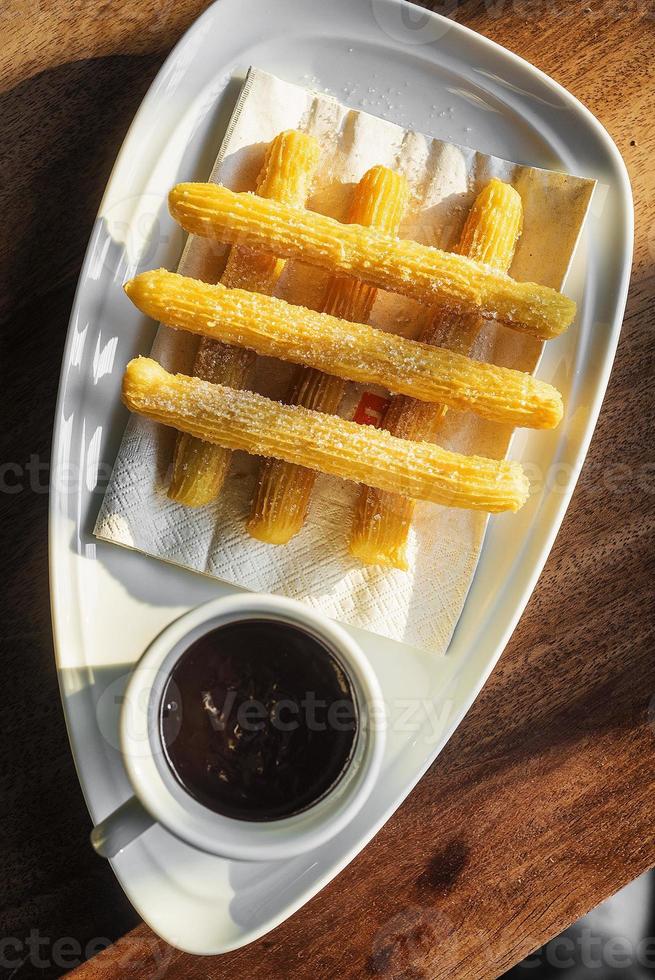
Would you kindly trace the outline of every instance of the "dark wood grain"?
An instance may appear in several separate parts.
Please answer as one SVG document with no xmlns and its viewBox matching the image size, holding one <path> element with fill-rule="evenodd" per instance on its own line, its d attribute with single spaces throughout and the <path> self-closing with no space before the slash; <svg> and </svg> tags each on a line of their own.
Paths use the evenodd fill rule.
<svg viewBox="0 0 655 980">
<path fill-rule="evenodd" d="M 216 978 L 241 974 L 269 978 L 492 978 L 655 862 L 652 759 L 655 748 L 655 660 L 653 656 L 653 520 L 655 496 L 653 321 L 655 238 L 653 81 L 655 12 L 646 0 L 493 0 L 443 3 L 434 7 L 516 51 L 553 76 L 585 102 L 610 131 L 629 165 L 635 196 L 637 226 L 634 275 L 619 353 L 587 464 L 542 579 L 498 667 L 479 699 L 434 766 L 375 840 L 330 886 L 277 930 L 244 950 L 214 959 L 193 959 L 169 948 L 142 925 L 119 939 L 137 921 L 106 866 L 90 853 L 86 840 L 89 824 L 67 747 L 53 665 L 47 596 L 46 495 L 25 467 L 32 456 L 47 464 L 58 367 L 72 293 L 93 216 L 121 138 L 151 78 L 171 44 L 206 4 L 197 0 L 9 0 L 0 11 L 0 126 L 3 167 L 0 249 L 0 316 L 3 326 L 2 615 L 5 721 L 1 743 L 2 938 L 16 939 L 17 976 L 55 976 L 112 940 L 119 940 L 79 970 L 79 977 Z M 31 929 L 44 939 L 37 968 L 28 942 Z M 76 944 L 55 956 L 55 941 L 67 936 Z"/>
</svg>

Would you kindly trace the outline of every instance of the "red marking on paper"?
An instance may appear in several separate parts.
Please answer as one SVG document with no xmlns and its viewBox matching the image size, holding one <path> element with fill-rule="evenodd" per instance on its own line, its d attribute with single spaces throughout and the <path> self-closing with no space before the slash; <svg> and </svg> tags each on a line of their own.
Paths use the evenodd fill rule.
<svg viewBox="0 0 655 980">
<path fill-rule="evenodd" d="M 380 428 L 386 410 L 390 403 L 390 399 L 371 392 L 365 392 L 361 398 L 354 415 L 354 421 L 359 424 L 365 424 Z"/>
</svg>

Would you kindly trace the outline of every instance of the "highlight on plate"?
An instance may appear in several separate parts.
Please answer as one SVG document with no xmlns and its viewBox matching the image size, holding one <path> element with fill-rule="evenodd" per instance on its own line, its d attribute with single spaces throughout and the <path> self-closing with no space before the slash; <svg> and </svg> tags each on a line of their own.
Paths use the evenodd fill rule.
<svg viewBox="0 0 655 980">
<path fill-rule="evenodd" d="M 350 554 L 365 563 L 407 569 L 406 545 L 417 499 L 490 512 L 517 511 L 529 496 L 529 483 L 519 463 L 451 452 L 439 444 L 447 410 L 469 411 L 493 423 L 544 429 L 556 427 L 563 415 L 562 396 L 553 386 L 521 371 L 479 361 L 473 356 L 475 341 L 487 318 L 544 341 L 557 336 L 575 319 L 575 303 L 550 287 L 513 280 L 509 273 L 524 219 L 521 197 L 513 186 L 492 178 L 476 197 L 452 253 L 396 237 L 410 197 L 406 177 L 382 165 L 370 168 L 354 188 L 345 222 L 305 209 L 320 161 L 320 146 L 312 136 L 293 130 L 280 133 L 269 145 L 254 193 L 237 193 L 214 183 L 179 184 L 168 195 L 171 214 L 188 232 L 232 246 L 220 283 L 207 283 L 160 269 L 143 273 L 124 285 L 128 296 L 141 311 L 171 327 L 200 336 L 192 376 L 172 375 L 149 358 L 137 358 L 127 366 L 123 388 L 124 403 L 133 411 L 177 430 L 168 497 L 187 507 L 203 506 L 220 497 L 235 448 L 263 458 L 246 527 L 252 536 L 273 545 L 285 545 L 305 525 L 317 472 L 361 484 L 348 533 Z M 415 341 L 377 329 L 368 323 L 378 290 L 400 293 L 428 308 L 427 325 Z M 317 309 L 295 306 L 273 295 L 287 260 L 299 260 L 327 271 L 327 284 Z M 391 397 L 377 428 L 338 415 L 349 381 L 381 387 Z M 251 390 L 256 355 L 273 356 L 297 365 L 294 379 L 282 403 Z"/>
</svg>

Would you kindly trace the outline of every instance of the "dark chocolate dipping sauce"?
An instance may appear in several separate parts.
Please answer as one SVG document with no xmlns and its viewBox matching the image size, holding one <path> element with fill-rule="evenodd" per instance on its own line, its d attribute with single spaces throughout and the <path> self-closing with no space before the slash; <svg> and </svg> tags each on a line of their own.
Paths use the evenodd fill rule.
<svg viewBox="0 0 655 980">
<path fill-rule="evenodd" d="M 168 764 L 178 781 L 197 801 L 219 814 L 239 819 L 257 821 L 273 820 L 299 813 L 323 797 L 342 775 L 353 750 L 357 724 L 356 708 L 350 683 L 334 657 L 320 641 L 299 628 L 275 621 L 255 620 L 225 625 L 201 637 L 188 648 L 175 665 L 164 691 L 160 708 L 161 735 Z"/>
</svg>

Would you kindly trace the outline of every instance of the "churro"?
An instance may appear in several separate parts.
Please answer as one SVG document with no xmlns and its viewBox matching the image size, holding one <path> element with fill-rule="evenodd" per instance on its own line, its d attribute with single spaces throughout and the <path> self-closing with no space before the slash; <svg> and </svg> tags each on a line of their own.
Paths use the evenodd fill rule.
<svg viewBox="0 0 655 980">
<path fill-rule="evenodd" d="M 249 533 L 258 539 L 277 544 L 286 543 L 304 524 L 317 472 L 281 460 L 269 459 L 262 465 L 247 527 Z M 407 203 L 409 188 L 405 177 L 381 166 L 376 166 L 367 171 L 354 190 L 347 220 L 367 227 L 371 226 L 390 233 L 397 231 Z M 322 307 L 323 312 L 351 321 L 368 322 L 377 289 L 356 279 L 334 275 L 328 283 Z M 343 397 L 347 382 L 342 378 L 310 368 L 303 368 L 298 371 L 288 401 L 318 411 L 335 414 Z"/>
<path fill-rule="evenodd" d="M 457 454 L 429 443 L 401 440 L 384 431 L 298 406 L 284 405 L 247 390 L 237 390 L 189 376 L 169 374 L 153 359 L 139 357 L 128 363 L 123 382 L 123 401 L 130 410 L 224 448 L 281 459 L 349 480 L 441 504 L 493 512 L 519 510 L 530 492 L 527 479 L 518 463 Z"/>
<path fill-rule="evenodd" d="M 460 354 L 285 303 L 281 299 L 205 283 L 162 270 L 144 272 L 126 284 L 126 293 L 141 311 L 171 326 L 253 349 L 260 354 L 274 356 L 367 384 L 380 384 L 394 392 L 462 410 L 471 410 L 486 419 L 537 428 L 553 428 L 563 414 L 561 395 L 553 386 L 522 372 L 473 360 Z"/>
<path fill-rule="evenodd" d="M 277 135 L 269 145 L 257 183 L 257 192 L 261 197 L 301 206 L 305 203 L 319 159 L 319 147 L 316 138 L 294 130 L 287 130 Z M 180 434 L 176 441 L 172 475 L 168 493 L 171 499 L 189 506 L 200 506 L 214 499 L 221 491 L 228 469 L 231 455 L 229 451 L 203 442 L 186 434 Z M 205 338 L 200 343 L 193 370 L 194 375 L 212 382 L 219 382 L 235 388 L 243 388 L 247 383 L 256 356 L 251 350 Z M 236 287 L 260 293 L 270 294 L 276 286 L 285 264 L 284 260 L 270 254 L 232 247 L 221 281 L 226 287 Z"/>
<path fill-rule="evenodd" d="M 169 194 L 169 205 L 172 215 L 187 231 L 226 242 L 269 251 L 281 256 L 303 260 L 335 272 L 351 275 L 372 285 L 408 296 L 428 305 L 443 305 L 465 312 L 477 312 L 485 318 L 497 319 L 516 329 L 529 333 L 540 339 L 549 339 L 563 332 L 573 322 L 576 307 L 574 302 L 551 288 L 533 283 L 519 282 L 467 257 L 389 235 L 354 224 L 343 224 L 329 217 L 264 199 L 254 194 L 235 193 L 220 185 L 196 183 L 178 184 Z"/>
<path fill-rule="evenodd" d="M 415 506 L 414 500 L 370 487 L 362 487 L 355 510 L 349 544 L 350 553 L 364 562 L 408 569 L 406 546 Z M 522 226 L 522 204 L 520 196 L 510 185 L 494 179 L 478 195 L 468 216 L 457 246 L 457 251 L 503 272 L 509 270 Z M 395 396 L 382 420 L 382 426 L 396 436 L 413 440 L 434 440 L 446 411 L 443 405 L 428 405 L 403 396 Z M 465 354 L 469 353 L 482 322 L 476 314 L 464 315 L 440 311 L 420 339 Z"/>
</svg>

